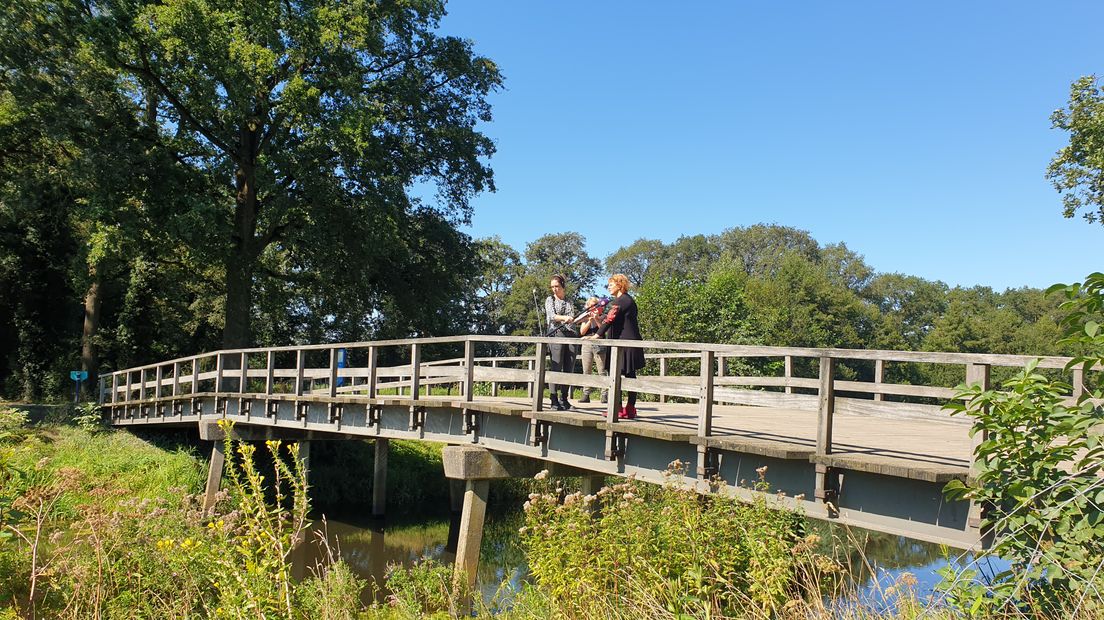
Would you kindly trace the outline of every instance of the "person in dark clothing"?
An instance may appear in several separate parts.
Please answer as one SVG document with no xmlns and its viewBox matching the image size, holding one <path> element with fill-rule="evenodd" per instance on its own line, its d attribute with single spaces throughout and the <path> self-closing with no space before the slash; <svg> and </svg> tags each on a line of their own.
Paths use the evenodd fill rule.
<svg viewBox="0 0 1104 620">
<path fill-rule="evenodd" d="M 612 298 L 595 338 L 602 338 L 608 331 L 610 340 L 642 340 L 637 319 L 637 305 L 628 292 L 631 285 L 627 277 L 622 274 L 615 274 L 608 279 L 607 287 Z M 617 347 L 621 373 L 624 377 L 635 378 L 637 371 L 645 366 L 645 358 L 643 348 L 637 347 Z M 635 392 L 629 392 L 625 408 L 618 407 L 618 419 L 633 419 L 637 415 L 635 404 L 637 396 Z M 607 370 L 612 368 L 612 363 L 606 363 Z"/>
<path fill-rule="evenodd" d="M 545 306 L 549 335 L 562 338 L 578 337 L 578 327 L 574 324 L 575 312 L 574 304 L 565 296 L 565 277 L 557 274 L 551 277 L 550 286 L 551 294 L 545 299 Z M 552 344 L 549 348 L 551 359 L 550 370 L 569 373 L 574 372 L 575 360 L 574 345 Z M 568 397 L 570 386 L 549 384 L 551 407 L 558 410 L 567 410 L 571 407 Z"/>
</svg>

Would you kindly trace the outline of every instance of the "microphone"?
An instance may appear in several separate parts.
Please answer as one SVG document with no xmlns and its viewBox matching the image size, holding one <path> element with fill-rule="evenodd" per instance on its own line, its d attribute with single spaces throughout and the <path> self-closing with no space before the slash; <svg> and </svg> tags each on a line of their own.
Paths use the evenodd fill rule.
<svg viewBox="0 0 1104 620">
<path fill-rule="evenodd" d="M 590 306 L 588 306 L 571 322 L 578 323 L 584 320 L 590 312 L 592 310 L 601 310 L 612 301 L 609 297 L 604 296 Z"/>
</svg>

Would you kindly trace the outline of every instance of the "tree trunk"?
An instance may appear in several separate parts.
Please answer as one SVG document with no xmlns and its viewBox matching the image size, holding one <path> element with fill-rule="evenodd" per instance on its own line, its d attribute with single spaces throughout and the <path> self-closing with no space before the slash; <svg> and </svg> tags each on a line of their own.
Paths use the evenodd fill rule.
<svg viewBox="0 0 1104 620">
<path fill-rule="evenodd" d="M 256 171 L 256 150 L 258 134 L 256 129 L 246 125 L 241 128 L 239 138 L 239 164 L 235 173 L 236 199 L 231 245 L 226 260 L 227 293 L 223 342 L 224 348 L 243 348 L 252 345 L 251 322 L 253 275 L 256 261 L 260 254 L 261 244 L 256 237 L 258 213 Z"/>
<path fill-rule="evenodd" d="M 97 266 L 90 266 L 89 273 L 91 280 L 84 299 L 84 319 L 82 337 L 81 369 L 88 372 L 88 377 L 83 386 L 86 393 L 98 386 L 98 347 L 96 341 L 100 324 L 100 312 L 102 300 L 101 292 L 101 275 Z"/>
<path fill-rule="evenodd" d="M 242 255 L 241 251 L 232 251 L 226 259 L 226 289 L 227 293 L 224 317 L 223 347 L 232 349 L 249 347 L 251 342 L 252 271 L 252 259 Z"/>
</svg>

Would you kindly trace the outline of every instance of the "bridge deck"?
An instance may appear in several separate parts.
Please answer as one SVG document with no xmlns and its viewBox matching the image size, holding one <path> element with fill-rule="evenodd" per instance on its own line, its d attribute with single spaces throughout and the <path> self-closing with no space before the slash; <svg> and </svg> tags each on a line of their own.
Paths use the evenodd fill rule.
<svg viewBox="0 0 1104 620">
<path fill-rule="evenodd" d="M 971 456 L 971 442 L 966 424 L 927 419 L 896 419 L 837 413 L 834 420 L 833 454 L 826 457 L 814 457 L 817 431 L 817 412 L 782 408 L 717 404 L 713 408 L 714 426 L 708 445 L 718 447 L 738 447 L 745 451 L 780 458 L 814 460 L 851 469 L 941 483 L 968 474 Z M 618 432 L 648 436 L 695 435 L 698 421 L 697 404 L 637 402 L 638 416 L 634 424 L 622 420 L 617 425 Z M 605 404 L 574 404 L 571 412 L 547 411 L 533 412 L 529 398 L 475 396 L 472 400 L 476 407 L 522 416 L 582 425 L 605 427 Z M 461 402 L 455 398 L 422 396 L 421 400 L 428 402 Z"/>
</svg>

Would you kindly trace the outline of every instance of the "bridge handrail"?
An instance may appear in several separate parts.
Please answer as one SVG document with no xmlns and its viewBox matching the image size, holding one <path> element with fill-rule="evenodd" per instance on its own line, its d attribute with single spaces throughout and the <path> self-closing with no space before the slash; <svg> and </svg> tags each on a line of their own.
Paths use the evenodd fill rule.
<svg viewBox="0 0 1104 620">
<path fill-rule="evenodd" d="M 837 411 L 857 414 L 911 416 L 948 420 L 948 414 L 930 400 L 950 400 L 955 392 L 950 387 L 884 383 L 887 362 L 945 364 L 965 367 L 965 381 L 989 387 L 991 366 L 1018 367 L 1037 359 L 1041 368 L 1066 370 L 1070 357 L 738 345 L 652 341 L 593 340 L 593 344 L 610 348 L 608 376 L 588 375 L 551 371 L 546 354 L 552 344 L 580 344 L 580 339 L 482 335 L 220 350 L 117 371 L 100 375 L 100 401 L 111 409 L 161 407 L 166 395 L 175 400 L 209 392 L 243 398 L 269 398 L 283 394 L 294 399 L 364 397 L 370 403 L 384 390 L 406 391 L 411 402 L 428 397 L 430 385 L 457 386 L 463 400 L 473 402 L 477 383 L 490 384 L 490 396 L 497 396 L 499 384 L 524 384 L 534 413 L 544 408 L 544 389 L 549 383 L 608 389 L 610 398 L 603 416 L 610 425 L 618 422 L 617 410 L 623 390 L 657 395 L 661 402 L 674 397 L 696 402 L 699 467 L 708 469 L 715 402 L 817 411 L 816 459 L 828 459 L 833 452 L 834 417 Z M 726 376 L 728 358 L 783 358 L 783 376 Z M 617 350 L 623 347 L 651 349 L 645 356 L 658 360 L 659 376 L 622 377 Z M 873 382 L 836 379 L 840 360 L 875 362 Z M 534 346 L 533 356 L 476 357 L 477 344 Z M 399 346 L 409 350 L 409 361 L 385 367 L 377 363 L 380 349 Z M 463 344 L 463 356 L 457 357 L 453 349 L 439 360 L 422 360 L 425 346 Z M 367 364 L 341 368 L 338 362 L 338 350 L 367 350 Z M 818 360 L 816 377 L 795 376 L 794 359 L 811 358 Z M 668 374 L 669 362 L 699 360 L 696 374 Z M 1072 401 L 1085 392 L 1083 369 L 1072 368 Z M 328 350 L 328 362 L 323 366 L 307 366 L 309 353 Z M 295 353 L 295 367 L 278 367 L 277 353 Z M 249 368 L 250 357 L 264 354 L 264 368 Z M 264 379 L 263 392 L 250 392 L 249 380 Z M 608 432 L 607 456 L 617 451 L 612 431 Z M 207 359 L 213 361 L 213 368 L 201 369 Z M 499 365 L 525 363 L 524 369 Z M 818 472 L 818 490 L 826 484 Z M 870 398 L 853 398 L 853 394 L 865 394 Z M 201 389 L 206 381 L 214 390 Z M 318 380 L 326 387 L 316 389 Z"/>
<path fill-rule="evenodd" d="M 985 364 L 993 366 L 1019 367 L 1033 360 L 1040 360 L 1039 368 L 1062 369 L 1071 361 L 1071 357 L 978 353 L 901 351 L 897 350 L 791 347 L 662 341 L 601 340 L 598 345 L 694 352 L 711 351 L 716 354 L 734 357 L 828 357 L 844 359 L 947 364 Z M 160 366 L 218 355 L 250 354 L 273 352 L 319 351 L 337 349 L 362 349 L 372 347 L 380 347 L 441 344 L 485 343 L 536 344 L 578 344 L 587 342 L 576 338 L 558 338 L 486 335 L 463 335 L 457 336 L 416 338 L 305 345 L 291 345 L 217 350 L 114 371 L 110 374 L 153 369 Z"/>
</svg>

